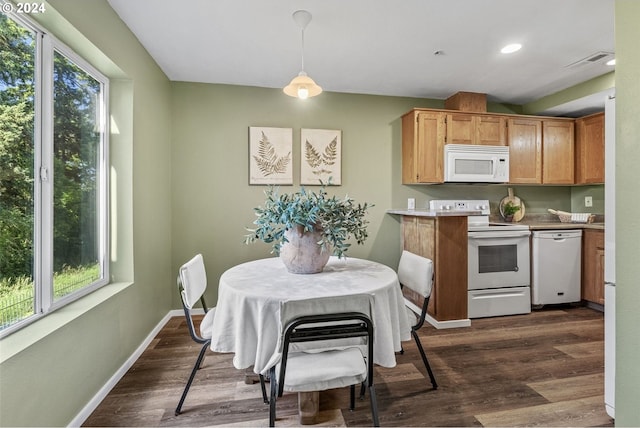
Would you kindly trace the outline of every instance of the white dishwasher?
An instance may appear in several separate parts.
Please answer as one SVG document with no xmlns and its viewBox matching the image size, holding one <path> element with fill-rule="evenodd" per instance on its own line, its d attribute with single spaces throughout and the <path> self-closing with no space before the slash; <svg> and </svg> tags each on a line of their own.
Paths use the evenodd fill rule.
<svg viewBox="0 0 640 428">
<path fill-rule="evenodd" d="M 581 246 L 582 230 L 575 230 L 555 230 L 533 231 L 532 236 L 532 250 L 531 254 L 532 260 L 532 305 L 540 305 L 579 302 L 581 298 Z"/>
</svg>

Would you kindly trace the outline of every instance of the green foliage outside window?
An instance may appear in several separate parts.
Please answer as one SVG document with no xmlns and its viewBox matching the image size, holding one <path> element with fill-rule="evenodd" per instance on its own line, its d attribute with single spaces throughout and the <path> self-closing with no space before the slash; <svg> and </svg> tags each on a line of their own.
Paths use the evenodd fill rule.
<svg viewBox="0 0 640 428">
<path fill-rule="evenodd" d="M 99 233 L 98 229 L 97 196 L 99 177 L 99 153 L 101 130 L 97 129 L 100 83 L 57 50 L 53 56 L 53 178 L 53 251 L 54 295 L 63 296 L 100 278 L 98 259 Z M 34 277 L 33 273 L 35 214 L 35 179 L 40 169 L 34 165 L 35 134 L 35 42 L 33 33 L 4 14 L 0 14 L 0 317 L 0 329 L 4 326 L 9 307 L 19 300 L 33 314 Z"/>
<path fill-rule="evenodd" d="M 4 15 L 0 13 L 0 279 L 9 278 L 32 277 L 33 220 L 34 150 L 33 146 L 34 118 L 34 70 L 35 44 L 31 33 Z"/>
</svg>

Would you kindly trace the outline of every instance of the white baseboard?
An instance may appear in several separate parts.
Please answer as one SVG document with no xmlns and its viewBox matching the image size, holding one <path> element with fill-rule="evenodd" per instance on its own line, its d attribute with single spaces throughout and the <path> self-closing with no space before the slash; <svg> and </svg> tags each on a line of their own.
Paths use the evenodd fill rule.
<svg viewBox="0 0 640 428">
<path fill-rule="evenodd" d="M 471 327 L 471 319 L 461 319 L 455 320 L 439 321 L 427 314 L 425 320 L 435 327 L 437 329 L 444 329 L 466 327 Z"/>
<path fill-rule="evenodd" d="M 69 423 L 68 427 L 80 427 L 104 399 L 113 388 L 126 373 L 149 345 L 158 333 L 167 323 L 172 317 L 179 316 L 184 316 L 183 310 L 171 310 L 165 316 L 154 328 L 140 345 L 117 371 L 98 392 L 85 406 L 75 418 Z M 198 313 L 198 310 L 194 309 L 193 313 Z"/>
</svg>

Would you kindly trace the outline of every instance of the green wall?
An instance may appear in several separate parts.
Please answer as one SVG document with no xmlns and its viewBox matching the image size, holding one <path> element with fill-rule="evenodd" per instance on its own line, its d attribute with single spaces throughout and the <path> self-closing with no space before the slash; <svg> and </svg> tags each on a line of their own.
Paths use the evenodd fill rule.
<svg viewBox="0 0 640 428">
<path fill-rule="evenodd" d="M 0 426 L 67 426 L 125 362 L 172 307 L 171 298 L 175 283 L 171 266 L 171 99 L 170 82 L 111 8 L 105 0 L 50 0 L 45 14 L 34 16 L 56 36 L 81 53 L 111 79 L 111 151 L 112 233 L 111 266 L 113 283 L 2 339 L 0 346 Z"/>
<path fill-rule="evenodd" d="M 293 128 L 293 148 L 294 186 L 280 186 L 284 193 L 299 188 L 300 144 L 300 128 L 337 129 L 342 130 L 342 186 L 330 187 L 328 191 L 341 197 L 347 194 L 358 201 L 366 201 L 376 204 L 370 211 L 370 237 L 364 246 L 351 246 L 348 256 L 369 258 L 390 264 L 394 263 L 399 246 L 398 230 L 384 213 L 390 208 L 393 183 L 389 178 L 395 169 L 395 155 L 399 136 L 398 119 L 405 112 L 416 106 L 442 107 L 441 101 L 344 94 L 325 92 L 319 97 L 303 101 L 285 96 L 280 89 L 185 83 L 173 83 L 173 90 L 173 202 L 174 270 L 198 251 L 203 253 L 210 283 L 209 299 L 215 303 L 217 279 L 224 270 L 242 261 L 270 256 L 270 246 L 260 243 L 245 246 L 243 238 L 255 218 L 253 208 L 263 203 L 265 186 L 249 186 L 248 181 L 248 132 L 250 126 Z M 174 297 L 174 307 L 179 306 L 177 293 Z"/>
<path fill-rule="evenodd" d="M 521 114 L 536 114 L 547 109 L 594 94 L 609 90 L 611 88 L 615 87 L 615 72 L 612 71 L 566 89 L 542 98 L 522 106 Z"/>
<path fill-rule="evenodd" d="M 636 0 L 616 0 L 616 7 L 616 145 L 616 351 L 616 426 L 640 426 L 640 340 L 639 328 L 640 324 L 640 244 L 640 198 L 638 198 L 638 184 L 640 180 L 640 120 L 640 57 L 637 44 L 640 39 L 640 2 Z"/>
<path fill-rule="evenodd" d="M 348 252 L 349 256 L 367 258 L 395 267 L 400 256 L 400 233 L 399 218 L 386 214 L 387 209 L 406 207 L 408 197 L 416 198 L 416 207 L 425 207 L 431 199 L 460 198 L 489 199 L 495 214 L 500 200 L 507 195 L 507 185 L 431 185 L 405 186 L 401 184 L 401 116 L 415 106 L 441 108 L 441 101 L 420 99 L 347 94 L 325 92 L 319 97 L 303 101 L 285 96 L 280 89 L 275 89 L 175 82 L 172 86 L 173 100 L 173 224 L 173 271 L 197 252 L 201 252 L 205 259 L 209 280 L 208 300 L 215 302 L 217 298 L 216 284 L 220 274 L 230 267 L 243 261 L 270 256 L 270 246 L 260 243 L 245 245 L 242 239 L 254 219 L 253 208 L 263 204 L 266 186 L 248 185 L 248 127 L 253 126 L 293 128 L 293 147 L 294 186 L 280 186 L 280 191 L 289 192 L 299 189 L 300 147 L 300 128 L 342 129 L 342 185 L 329 188 L 329 193 L 374 203 L 368 217 L 370 221 L 369 238 L 364 246 L 353 245 Z M 548 208 L 572 211 L 572 188 L 564 186 L 514 186 L 516 194 L 524 200 L 529 214 L 546 214 Z M 594 212 L 603 213 L 602 186 L 589 186 L 594 198 Z M 173 307 L 179 307 L 179 296 L 174 292 Z"/>
</svg>

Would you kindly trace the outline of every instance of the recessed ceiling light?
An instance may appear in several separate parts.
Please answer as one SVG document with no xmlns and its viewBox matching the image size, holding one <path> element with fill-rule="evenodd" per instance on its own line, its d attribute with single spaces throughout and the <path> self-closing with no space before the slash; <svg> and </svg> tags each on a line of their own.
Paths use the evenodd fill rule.
<svg viewBox="0 0 640 428">
<path fill-rule="evenodd" d="M 609 66 L 615 66 L 616 62 L 615 58 L 613 59 L 612 59 L 606 62 L 606 65 Z"/>
<path fill-rule="evenodd" d="M 501 49 L 501 53 L 506 54 L 513 53 L 521 49 L 523 45 L 516 43 L 513 44 L 511 44 L 507 45 Z"/>
</svg>

